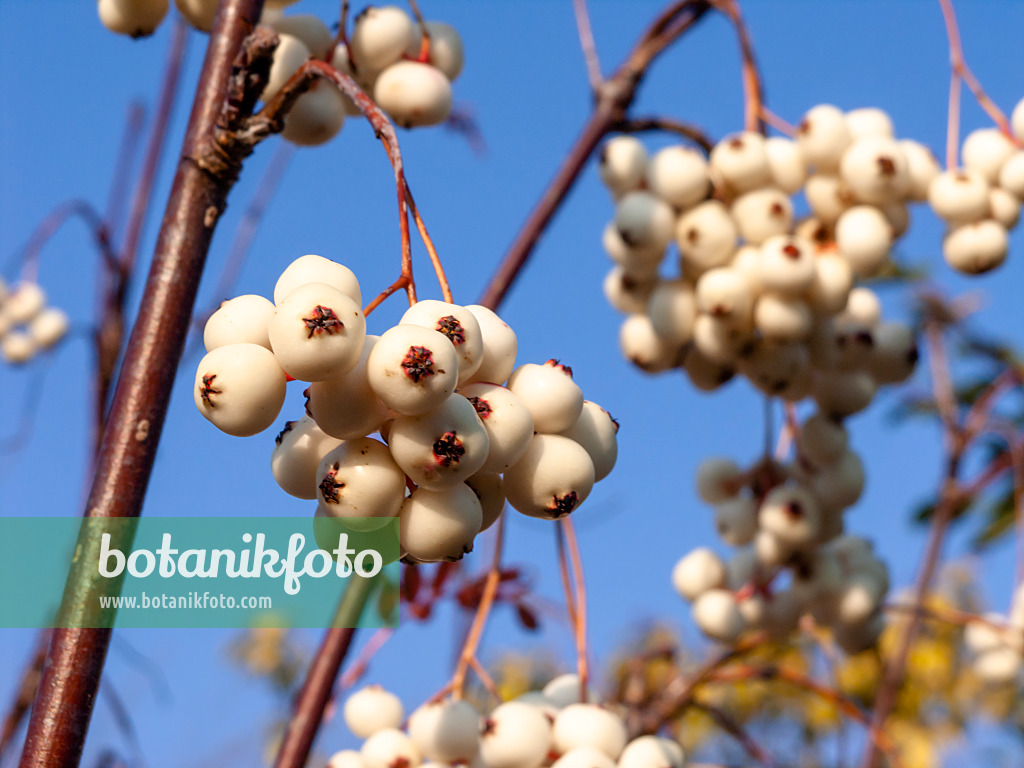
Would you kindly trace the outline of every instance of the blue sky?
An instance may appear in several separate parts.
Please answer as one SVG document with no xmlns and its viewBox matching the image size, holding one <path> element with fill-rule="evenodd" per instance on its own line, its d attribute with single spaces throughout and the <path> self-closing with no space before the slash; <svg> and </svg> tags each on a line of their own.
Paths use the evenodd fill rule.
<svg viewBox="0 0 1024 768">
<path fill-rule="evenodd" d="M 762 400 L 741 382 L 709 397 L 694 391 L 678 373 L 651 379 L 628 367 L 616 350 L 619 318 L 600 293 L 608 264 L 599 239 L 612 207 L 591 165 L 540 246 L 501 313 L 519 334 L 521 362 L 559 358 L 571 364 L 587 398 L 606 406 L 621 422 L 619 466 L 594 492 L 577 517 L 590 594 L 591 638 L 595 654 L 604 659 L 645 619 L 662 616 L 696 637 L 667 577 L 675 560 L 696 545 L 717 546 L 709 511 L 695 497 L 692 475 L 701 458 L 719 453 L 751 461 L 761 447 Z M 400 134 L 410 184 L 447 268 L 457 302 L 472 302 L 581 127 L 591 104 L 569 1 L 469 2 L 425 1 L 425 14 L 455 24 L 466 42 L 466 68 L 454 88 L 456 103 L 473 111 L 489 149 L 482 157 L 444 129 Z M 81 196 L 103 206 L 128 102 L 141 97 L 152 108 L 169 38 L 169 24 L 146 42 L 112 36 L 100 26 L 91 2 L 6 0 L 0 4 L 0 71 L 6 94 L 0 116 L 0 266 L 10 282 L 12 261 L 36 224 L 61 200 Z M 750 2 L 745 10 L 764 72 L 770 108 L 792 122 L 816 103 L 880 107 L 892 114 L 899 136 L 917 138 L 942 153 L 948 83 L 947 49 L 938 6 L 934 2 L 782 2 Z M 110 652 L 109 681 L 129 703 L 149 767 L 251 764 L 259 749 L 257 732 L 277 711 L 265 688 L 224 663 L 230 631 L 137 630 L 121 633 Z M 280 269 L 303 253 L 317 253 L 349 264 L 370 296 L 398 275 L 398 242 L 391 175 L 383 152 L 362 120 L 353 119 L 329 146 L 296 153 L 233 292 L 270 294 Z M 0 436 L 13 431 L 28 388 L 42 386 L 42 405 L 25 449 L 0 461 L 0 509 L 5 514 L 80 514 L 85 482 L 91 353 L 79 336 L 62 346 L 41 386 L 34 373 L 0 367 Z M 183 363 L 144 511 L 148 515 L 312 515 L 312 506 L 281 493 L 268 472 L 273 433 L 239 440 L 215 432 L 191 404 L 193 357 Z M 937 430 L 925 423 L 893 427 L 886 417 L 900 395 L 890 391 L 852 422 L 852 440 L 868 467 L 868 491 L 847 517 L 848 529 L 872 535 L 898 586 L 912 579 L 924 539 L 907 512 L 935 483 L 939 469 Z M 636 114 L 665 114 L 700 124 L 714 137 L 738 129 L 743 121 L 739 69 L 731 29 L 713 17 L 658 62 L 641 91 Z M 1024 4 L 974 1 L 958 9 L 969 61 L 997 103 L 1009 110 L 1024 93 L 1020 49 Z M 940 265 L 940 226 L 929 211 L 916 208 L 913 229 L 901 248 L 909 259 L 934 266 L 937 283 L 950 292 L 975 291 L 985 303 L 981 326 L 1006 334 L 1024 327 L 1019 295 L 1024 275 L 1024 236 L 1015 234 L 1008 263 L 993 275 L 967 281 Z M 378 657 L 370 678 L 395 688 L 412 707 L 447 681 L 460 624 L 443 611 L 430 627 L 406 626 Z M 68 310 L 76 327 L 90 322 L 97 260 L 81 228 L 73 223 L 52 240 L 43 255 L 41 281 L 54 304 Z M 658 2 L 591 2 L 595 35 L 606 72 L 616 65 L 659 6 Z M 559 598 L 551 526 L 511 514 L 506 559 L 528 565 L 541 594 Z M 215 236 L 198 304 L 208 306 L 236 226 L 276 145 L 274 139 L 250 160 Z M 485 639 L 485 658 L 507 649 L 543 648 L 568 666 L 573 642 L 561 619 L 549 619 L 542 636 L 526 636 L 500 611 Z M 1014 546 L 1006 541 L 975 565 L 987 600 L 1004 610 L 1013 585 Z M 0 701 L 6 701 L 34 633 L 0 629 Z M 193 33 L 170 141 L 174 150 L 180 140 L 206 38 Z M 106 745 L 123 743 L 109 708 L 99 703 L 85 762 Z M 174 164 L 167 157 L 161 171 L 142 254 L 148 261 Z M 165 697 L 130 662 L 129 646 L 149 656 L 169 682 Z M 399 318 L 404 302 L 396 297 L 370 317 L 369 328 L 379 333 Z M 351 742 L 339 719 L 327 726 L 320 746 L 328 752 Z M 439 297 L 423 252 L 416 254 L 421 297 Z M 305 0 L 297 8 L 333 21 L 337 2 Z M 906 315 L 906 295 L 888 289 L 883 295 L 887 316 Z M 946 554 L 963 558 L 971 530 L 963 527 L 950 538 Z M 985 125 L 983 113 L 965 96 L 964 129 Z M 302 412 L 301 387 L 291 389 L 280 421 Z M 469 566 L 484 569 L 490 542 L 482 539 Z"/>
</svg>

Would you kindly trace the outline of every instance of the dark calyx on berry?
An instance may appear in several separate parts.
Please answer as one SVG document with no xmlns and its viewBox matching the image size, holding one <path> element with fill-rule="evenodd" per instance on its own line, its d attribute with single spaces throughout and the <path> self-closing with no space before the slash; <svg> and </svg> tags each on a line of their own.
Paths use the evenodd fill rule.
<svg viewBox="0 0 1024 768">
<path fill-rule="evenodd" d="M 436 330 L 444 335 L 456 346 L 463 344 L 465 341 L 465 330 L 461 323 L 453 315 L 448 315 L 439 319 L 436 328 Z"/>
<path fill-rule="evenodd" d="M 200 395 L 205 405 L 211 408 L 216 407 L 210 395 L 221 394 L 221 391 L 213 388 L 213 382 L 216 378 L 216 374 L 207 374 L 202 377 L 202 384 L 199 389 Z"/>
<path fill-rule="evenodd" d="M 401 365 L 407 376 L 417 383 L 435 374 L 434 362 L 431 351 L 425 347 L 419 346 L 411 346 L 408 351 Z"/>
<path fill-rule="evenodd" d="M 275 443 L 279 446 L 282 442 L 285 434 L 289 432 L 293 429 L 294 421 L 287 421 L 284 426 L 275 439 Z"/>
<path fill-rule="evenodd" d="M 458 463 L 461 458 L 465 453 L 465 449 L 462 442 L 454 431 L 448 431 L 439 437 L 433 444 L 432 448 L 435 460 L 438 464 L 444 467 L 449 467 Z"/>
<path fill-rule="evenodd" d="M 328 472 L 318 487 L 325 501 L 331 503 L 338 503 L 340 499 L 338 491 L 345 487 L 345 483 L 336 481 L 337 467 Z"/>
<path fill-rule="evenodd" d="M 548 506 L 548 510 L 552 513 L 552 517 L 556 519 L 569 515 L 575 509 L 578 504 L 578 495 L 575 491 L 571 491 L 559 496 L 555 496 L 552 501 Z"/>
<path fill-rule="evenodd" d="M 481 419 L 484 419 L 492 413 L 492 409 L 488 402 L 477 396 L 472 396 L 467 398 L 473 406 L 476 412 Z"/>
<path fill-rule="evenodd" d="M 340 333 L 344 326 L 333 310 L 329 308 L 317 305 L 310 316 L 303 318 L 303 322 L 308 330 L 307 338 L 311 338 L 315 335 L 319 335 L 323 333 L 330 335 Z"/>
<path fill-rule="evenodd" d="M 559 360 L 555 359 L 548 359 L 544 365 L 556 368 L 560 370 L 571 378 L 573 377 L 573 372 L 571 367 L 567 365 L 561 364 Z"/>
</svg>

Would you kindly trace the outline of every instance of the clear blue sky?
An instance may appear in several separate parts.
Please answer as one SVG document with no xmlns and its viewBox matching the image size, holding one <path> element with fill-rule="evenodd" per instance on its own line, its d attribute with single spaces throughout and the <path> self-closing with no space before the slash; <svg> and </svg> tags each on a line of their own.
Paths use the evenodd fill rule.
<svg viewBox="0 0 1024 768">
<path fill-rule="evenodd" d="M 548 234 L 502 312 L 519 334 L 522 362 L 558 357 L 572 365 L 586 396 L 606 406 L 621 422 L 619 463 L 576 518 L 589 582 L 592 648 L 605 660 L 644 618 L 663 617 L 696 637 L 667 577 L 677 558 L 696 545 L 717 546 L 709 512 L 695 497 L 692 475 L 701 458 L 719 453 L 753 460 L 762 444 L 761 399 L 740 382 L 710 397 L 694 392 L 677 373 L 650 380 L 626 365 L 617 351 L 618 316 L 604 301 L 600 286 L 608 267 L 599 239 L 612 207 L 591 166 Z M 569 0 L 472 3 L 424 0 L 425 13 L 458 26 L 466 44 L 466 68 L 455 87 L 456 102 L 473 111 L 490 151 L 475 156 L 461 138 L 440 129 L 401 135 L 409 179 L 461 303 L 472 302 L 580 128 L 591 104 Z M 8 281 L 10 261 L 48 210 L 65 198 L 81 196 L 103 206 L 128 102 L 138 96 L 153 104 L 169 38 L 169 25 L 142 43 L 110 35 L 99 25 L 92 2 L 5 0 L 0 5 L 0 72 L 5 92 L 0 118 L 0 264 Z M 792 122 L 817 102 L 886 108 L 901 135 L 922 140 L 942 154 L 948 82 L 947 51 L 938 5 L 931 2 L 785 2 L 749 2 L 746 12 L 765 74 L 769 105 Z M 133 631 L 118 635 L 110 655 L 108 680 L 130 706 L 149 767 L 253 765 L 259 750 L 257 734 L 277 711 L 265 688 L 224 663 L 231 631 Z M 399 263 L 393 187 L 385 156 L 362 120 L 351 120 L 339 138 L 323 148 L 298 151 L 233 292 L 269 294 L 279 270 L 300 254 L 317 253 L 349 264 L 370 296 L 395 278 Z M 312 514 L 312 506 L 281 493 L 268 471 L 274 431 L 242 441 L 218 433 L 197 414 L 189 394 L 195 357 L 183 364 L 145 508 L 146 515 Z M 1 513 L 79 515 L 85 480 L 91 356 L 83 338 L 64 345 L 43 384 L 42 406 L 25 450 L 0 459 Z M 848 517 L 848 529 L 873 535 L 899 586 L 911 580 L 924 539 L 907 512 L 935 484 L 939 463 L 937 431 L 924 423 L 893 428 L 886 418 L 899 395 L 890 392 L 852 422 L 853 442 L 866 461 L 868 492 Z M 715 137 L 739 128 L 743 116 L 733 34 L 721 19 L 710 19 L 658 63 L 642 90 L 636 114 L 666 114 L 701 124 Z M 997 103 L 1009 110 L 1024 93 L 1020 50 L 1024 3 L 964 3 L 959 10 L 969 60 Z M 370 674 L 415 705 L 448 679 L 459 624 L 444 612 L 427 628 L 409 625 L 381 653 Z M 48 244 L 40 277 L 52 300 L 80 326 L 91 319 L 97 256 L 75 223 Z M 985 327 L 1010 334 L 1024 327 L 1019 294 L 1024 276 L 1024 237 L 1017 232 L 1007 265 L 991 276 L 969 281 L 936 269 L 943 289 L 978 292 L 985 304 Z M 527 564 L 542 594 L 559 597 L 551 525 L 511 513 L 507 560 Z M 660 3 L 593 1 L 595 35 L 606 71 L 617 63 Z M 274 148 L 274 139 L 251 159 L 217 232 L 198 302 L 207 307 L 235 226 Z M 500 611 L 484 641 L 487 658 L 511 648 L 543 647 L 568 666 L 572 639 L 561 620 L 548 620 L 542 637 L 524 637 Z M 1004 542 L 976 567 L 988 601 L 1004 611 L 1013 582 L 1013 546 Z M 38 383 L 33 373 L 0 368 L 0 436 L 14 430 L 26 391 Z M 0 629 L 0 704 L 6 701 L 35 633 Z M 920 208 L 902 250 L 915 260 L 939 265 L 940 227 L 930 212 Z M 97 706 L 85 764 L 105 746 L 125 744 L 108 706 Z M 125 643 L 147 655 L 168 679 L 169 697 L 162 698 L 129 662 Z M 206 38 L 193 34 L 184 81 L 186 95 L 195 81 Z M 327 725 L 320 745 L 327 753 L 351 741 L 339 719 Z M 401 315 L 400 297 L 376 312 L 368 326 L 379 333 Z M 333 21 L 338 2 L 306 0 L 297 7 Z M 423 253 L 416 254 L 421 296 L 437 297 Z M 952 535 L 946 554 L 965 557 L 970 525 Z M 170 143 L 178 147 L 190 100 L 184 97 L 175 116 Z M 167 157 L 156 192 L 158 210 L 166 199 L 172 164 Z M 302 413 L 301 387 L 294 387 L 280 420 Z M 886 314 L 905 315 L 905 296 L 885 292 Z M 964 124 L 967 129 L 984 124 L 982 113 L 965 97 Z M 469 566 L 483 569 L 489 545 L 482 541 Z M 144 256 L 150 255 L 159 215 L 147 227 Z"/>
</svg>

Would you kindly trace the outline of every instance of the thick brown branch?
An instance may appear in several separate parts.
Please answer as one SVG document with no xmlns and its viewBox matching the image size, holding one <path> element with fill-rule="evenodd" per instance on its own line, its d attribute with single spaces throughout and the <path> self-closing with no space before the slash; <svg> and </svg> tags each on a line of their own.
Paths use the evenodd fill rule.
<svg viewBox="0 0 1024 768">
<path fill-rule="evenodd" d="M 186 136 L 136 323 L 131 334 L 85 511 L 88 517 L 136 517 L 140 515 L 208 247 L 216 223 L 225 205 L 230 183 L 201 169 L 195 159 L 201 155 L 225 100 L 232 63 L 246 35 L 254 28 L 262 9 L 262 0 L 224 0 L 220 5 L 199 82 Z M 72 768 L 79 763 L 111 635 L 110 629 L 55 629 L 20 760 L 20 768 Z M 69 625 L 90 606 L 94 575 L 86 568 L 76 564 L 68 577 L 60 624 Z M 77 564 L 92 562 L 98 537 L 85 537 Z"/>
<path fill-rule="evenodd" d="M 666 117 L 656 117 L 629 118 L 612 127 L 614 131 L 625 133 L 635 133 L 651 131 L 658 131 L 676 134 L 699 146 L 708 155 L 713 148 L 715 142 L 696 126 Z"/>
</svg>

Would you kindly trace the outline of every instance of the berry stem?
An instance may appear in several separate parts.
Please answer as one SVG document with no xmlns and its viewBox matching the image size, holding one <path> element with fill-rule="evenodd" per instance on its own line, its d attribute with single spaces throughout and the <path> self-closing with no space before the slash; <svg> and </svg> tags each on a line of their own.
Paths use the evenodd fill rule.
<svg viewBox="0 0 1024 768">
<path fill-rule="evenodd" d="M 430 46 L 431 44 L 429 32 L 423 15 L 416 0 L 408 0 L 409 5 L 418 24 L 421 35 L 421 39 L 420 48 L 417 54 L 416 61 L 420 63 L 427 63 L 429 60 Z"/>
<path fill-rule="evenodd" d="M 556 522 L 556 534 L 558 538 L 559 558 L 563 560 L 567 550 L 572 570 L 573 592 L 567 591 L 567 603 L 575 606 L 571 614 L 574 627 L 575 642 L 577 659 L 577 669 L 580 685 L 580 703 L 586 703 L 588 699 L 588 668 L 587 635 L 586 590 L 582 564 L 578 542 L 570 517 L 565 517 Z"/>
<path fill-rule="evenodd" d="M 586 0 L 573 0 L 573 8 L 581 46 L 591 87 L 594 94 L 598 94 L 604 83 L 589 14 Z"/>
<path fill-rule="evenodd" d="M 624 133 L 636 133 L 650 131 L 660 131 L 678 135 L 695 144 L 703 150 L 705 154 L 709 154 L 714 147 L 715 141 L 707 136 L 700 128 L 669 117 L 658 116 L 630 118 L 614 125 L 613 130 Z"/>
<path fill-rule="evenodd" d="M 951 66 L 953 71 L 970 89 L 980 107 L 986 112 L 1003 134 L 1019 145 L 1013 134 L 1007 117 L 988 95 L 966 62 L 958 25 L 952 0 L 939 0 L 949 43 Z"/>
<path fill-rule="evenodd" d="M 749 31 L 742 17 L 739 4 L 736 0 L 714 0 L 715 7 L 728 17 L 736 31 L 742 62 L 742 77 L 744 97 L 744 130 L 766 134 L 766 124 L 763 119 L 764 115 L 762 82 L 759 72 Z"/>
<path fill-rule="evenodd" d="M 505 514 L 502 513 L 495 524 L 496 529 L 492 562 L 485 581 L 478 607 L 458 661 L 450 686 L 453 698 L 457 700 L 462 698 L 468 669 L 473 663 L 500 582 L 500 566 L 504 536 Z M 480 677 L 486 686 L 487 681 Z"/>
<path fill-rule="evenodd" d="M 792 138 L 796 136 L 798 132 L 798 128 L 773 112 L 762 104 L 760 110 L 761 116 L 766 124 L 788 137 Z"/>
<path fill-rule="evenodd" d="M 344 690 L 353 687 L 366 672 L 370 662 L 393 635 L 395 630 L 387 627 L 377 629 L 364 646 L 357 657 L 341 676 L 339 682 L 339 689 Z"/>
</svg>

